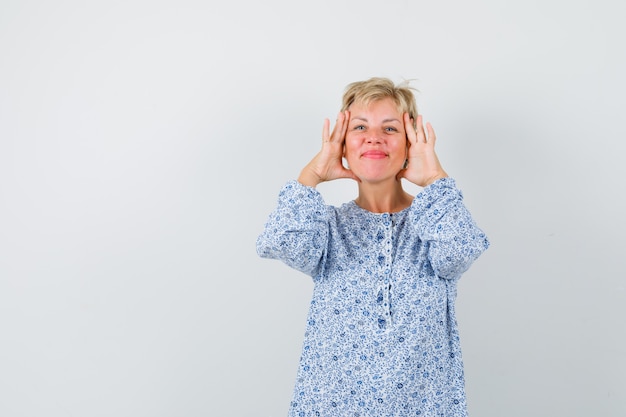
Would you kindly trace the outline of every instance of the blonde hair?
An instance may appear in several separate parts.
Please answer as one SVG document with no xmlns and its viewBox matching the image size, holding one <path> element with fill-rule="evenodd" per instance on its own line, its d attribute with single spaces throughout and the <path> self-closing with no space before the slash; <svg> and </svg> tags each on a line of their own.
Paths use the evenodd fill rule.
<svg viewBox="0 0 626 417">
<path fill-rule="evenodd" d="M 411 118 L 415 121 L 417 114 L 417 107 L 413 91 L 418 91 L 409 86 L 409 81 L 405 81 L 396 85 L 388 78 L 374 77 L 364 81 L 353 82 L 346 87 L 343 97 L 341 111 L 347 110 L 353 103 L 357 103 L 367 105 L 372 102 L 387 98 L 391 98 L 395 103 L 401 113 L 408 113 Z"/>
</svg>

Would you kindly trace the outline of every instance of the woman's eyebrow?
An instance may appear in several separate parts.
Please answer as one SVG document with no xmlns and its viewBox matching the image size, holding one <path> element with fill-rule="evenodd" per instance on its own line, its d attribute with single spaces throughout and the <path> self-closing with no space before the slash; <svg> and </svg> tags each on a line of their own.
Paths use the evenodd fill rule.
<svg viewBox="0 0 626 417">
<path fill-rule="evenodd" d="M 400 120 L 395 118 L 387 118 L 389 119 L 385 119 L 381 122 L 384 123 L 395 122 L 400 123 Z M 363 121 L 368 122 L 368 120 L 367 118 L 356 116 L 358 117 L 354 117 L 350 120 L 359 120 Z"/>
</svg>

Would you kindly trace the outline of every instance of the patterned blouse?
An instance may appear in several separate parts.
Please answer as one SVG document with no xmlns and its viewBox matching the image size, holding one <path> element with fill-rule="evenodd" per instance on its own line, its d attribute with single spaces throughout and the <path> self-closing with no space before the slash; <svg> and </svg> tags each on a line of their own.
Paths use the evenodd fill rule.
<svg viewBox="0 0 626 417">
<path fill-rule="evenodd" d="M 262 257 L 277 259 L 313 277 L 314 285 L 298 372 L 289 413 L 289 417 L 320 417 L 467 416 L 463 368 L 455 310 L 456 284 L 461 275 L 489 245 L 486 236 L 474 223 L 452 178 L 443 178 L 424 188 L 414 199 L 410 207 L 395 213 L 373 213 L 359 207 L 353 200 L 338 207 L 326 205 L 318 191 L 294 181 L 288 182 L 280 191 L 278 203 L 257 241 L 257 252 Z"/>
</svg>

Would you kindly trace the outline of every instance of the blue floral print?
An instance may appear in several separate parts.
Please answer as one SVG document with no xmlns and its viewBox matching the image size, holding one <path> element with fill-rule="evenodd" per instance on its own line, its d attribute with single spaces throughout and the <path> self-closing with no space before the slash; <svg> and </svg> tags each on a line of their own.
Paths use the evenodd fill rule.
<svg viewBox="0 0 626 417">
<path fill-rule="evenodd" d="M 313 277 L 314 285 L 298 372 L 289 413 L 290 417 L 320 417 L 467 416 L 462 357 L 454 304 L 458 278 L 489 245 L 488 239 L 476 225 L 462 202 L 462 193 L 456 187 L 454 178 L 441 178 L 423 189 L 414 199 L 410 207 L 395 213 L 373 213 L 361 208 L 353 200 L 338 207 L 326 205 L 317 189 L 289 181 L 280 191 L 278 202 L 257 242 L 257 252 L 261 257 L 277 259 Z"/>
</svg>

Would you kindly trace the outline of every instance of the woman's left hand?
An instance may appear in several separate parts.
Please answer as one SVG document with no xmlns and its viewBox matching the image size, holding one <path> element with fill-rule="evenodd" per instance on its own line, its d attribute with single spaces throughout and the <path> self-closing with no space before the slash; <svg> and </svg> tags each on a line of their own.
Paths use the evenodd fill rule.
<svg viewBox="0 0 626 417">
<path fill-rule="evenodd" d="M 407 113 L 403 113 L 404 125 L 407 135 L 408 157 L 407 155 L 408 163 L 407 168 L 402 170 L 397 174 L 398 179 L 405 178 L 409 181 L 421 187 L 425 187 L 437 180 L 448 176 L 442 167 L 439 161 L 434 149 L 436 138 L 434 131 L 430 123 L 426 123 L 426 130 L 425 132 L 421 114 L 417 116 L 416 127 L 414 127 L 413 122 Z"/>
</svg>

